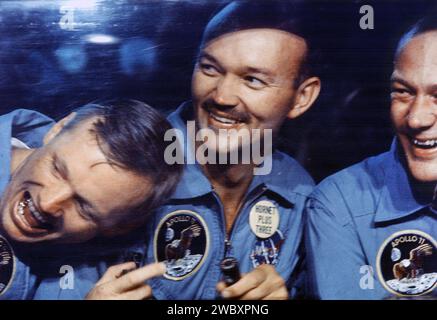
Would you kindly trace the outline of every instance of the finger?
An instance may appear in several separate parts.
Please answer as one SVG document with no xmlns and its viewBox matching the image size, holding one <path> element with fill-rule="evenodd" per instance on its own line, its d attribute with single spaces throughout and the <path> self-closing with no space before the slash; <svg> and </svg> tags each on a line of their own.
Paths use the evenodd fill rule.
<svg viewBox="0 0 437 320">
<path fill-rule="evenodd" d="M 276 290 L 278 290 L 282 287 L 278 286 L 275 286 L 275 285 L 274 281 L 269 281 L 275 279 L 270 279 L 264 278 L 259 285 L 249 290 L 243 294 L 238 298 L 241 300 L 261 300 L 272 293 Z"/>
<path fill-rule="evenodd" d="M 152 288 L 148 285 L 144 284 L 140 286 L 125 293 L 121 295 L 120 296 L 121 299 L 126 300 L 143 300 L 148 299 L 152 297 Z"/>
<path fill-rule="evenodd" d="M 125 263 L 116 265 L 109 267 L 101 278 L 95 285 L 99 285 L 117 279 L 122 274 L 123 270 L 131 270 L 135 269 L 136 266 L 134 262 L 127 262 Z"/>
<path fill-rule="evenodd" d="M 260 286 L 251 290 L 250 290 L 239 297 L 239 300 L 261 300 L 271 293 L 271 291 L 266 288 L 264 287 L 266 286 Z"/>
<path fill-rule="evenodd" d="M 259 286 L 264 280 L 264 276 L 262 271 L 256 269 L 251 272 L 245 275 L 238 281 L 234 284 L 228 287 L 221 292 L 223 298 L 234 298 L 242 296 L 249 291 Z"/>
<path fill-rule="evenodd" d="M 239 299 L 244 300 L 259 300 L 274 299 L 272 300 L 287 299 L 288 297 L 288 292 L 285 284 L 279 276 L 274 278 L 273 277 L 268 280 L 264 281 L 257 287 L 249 291 L 242 295 Z"/>
<path fill-rule="evenodd" d="M 224 281 L 220 281 L 222 282 L 217 283 L 216 288 L 217 292 L 221 293 L 221 292 L 227 288 L 226 283 L 225 285 Z"/>
<path fill-rule="evenodd" d="M 137 287 L 141 285 L 147 280 L 154 277 L 160 276 L 164 274 L 166 270 L 164 263 L 154 263 L 145 266 L 141 268 L 135 270 L 119 278 L 113 282 L 113 289 L 118 292 L 124 292 Z"/>
<path fill-rule="evenodd" d="M 288 292 L 286 288 L 281 288 L 281 289 L 274 292 L 262 299 L 265 300 L 286 300 L 290 297 L 289 296 Z"/>
<path fill-rule="evenodd" d="M 278 294 L 278 297 L 288 296 L 288 294 L 284 280 L 276 271 L 274 267 L 270 265 L 261 265 L 245 276 L 233 286 L 226 289 L 222 292 L 222 296 L 228 298 L 236 298 L 244 300 L 255 300 L 264 299 L 272 293 Z M 226 291 L 229 289 L 235 290 L 231 292 Z M 237 289 L 237 285 L 244 285 Z M 243 284 L 241 280 L 246 280 Z"/>
</svg>

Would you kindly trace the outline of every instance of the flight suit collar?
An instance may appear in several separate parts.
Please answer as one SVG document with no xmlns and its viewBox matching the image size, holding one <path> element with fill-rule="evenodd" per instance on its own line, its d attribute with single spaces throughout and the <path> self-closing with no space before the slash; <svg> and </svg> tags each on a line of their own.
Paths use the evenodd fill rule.
<svg viewBox="0 0 437 320">
<path fill-rule="evenodd" d="M 432 199 L 425 199 L 413 189 L 416 182 L 409 176 L 406 166 L 402 159 L 402 149 L 395 137 L 386 159 L 382 164 L 384 169 L 384 182 L 381 191 L 380 197 L 375 216 L 375 222 L 385 222 L 402 218 L 410 215 L 430 205 Z"/>
<path fill-rule="evenodd" d="M 253 179 L 248 191 L 250 194 L 253 190 L 261 188 L 267 189 L 277 194 L 287 201 L 293 203 L 293 198 L 290 193 L 289 187 L 287 183 L 283 178 L 284 170 L 293 170 L 287 162 L 287 168 L 284 163 L 287 156 L 275 150 L 272 156 L 272 171 L 266 175 L 256 175 Z M 171 199 L 188 199 L 202 196 L 215 191 L 207 178 L 203 173 L 200 164 L 194 159 L 190 160 L 196 164 L 186 164 L 183 175 Z M 187 127 L 186 122 L 194 119 L 192 110 L 193 106 L 191 101 L 187 101 L 180 106 L 176 111 L 169 115 L 168 120 L 172 123 L 173 127 L 181 131 L 183 135 L 184 140 L 187 144 L 186 151 L 194 147 L 191 143 L 190 139 L 187 139 Z M 184 152 L 184 157 L 185 163 L 189 163 L 187 156 L 189 157 L 195 153 Z"/>
</svg>

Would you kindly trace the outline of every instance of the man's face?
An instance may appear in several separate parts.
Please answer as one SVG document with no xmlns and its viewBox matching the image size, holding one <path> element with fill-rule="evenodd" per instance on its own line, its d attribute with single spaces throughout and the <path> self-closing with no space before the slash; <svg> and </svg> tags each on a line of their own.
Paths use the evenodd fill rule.
<svg viewBox="0 0 437 320">
<path fill-rule="evenodd" d="M 422 182 L 437 182 L 437 176 L 437 32 L 428 32 L 413 38 L 402 50 L 396 62 L 392 77 L 391 110 L 391 116 L 399 139 L 404 151 L 410 172 L 415 179 Z"/>
<path fill-rule="evenodd" d="M 192 82 L 192 94 L 197 124 L 200 129 L 209 128 L 216 132 L 220 129 L 233 129 L 237 130 L 248 129 L 272 129 L 274 134 L 278 131 L 285 118 L 290 117 L 290 110 L 294 107 L 296 96 L 294 82 L 299 72 L 299 68 L 307 50 L 305 41 L 301 38 L 280 30 L 270 29 L 251 29 L 223 35 L 209 42 L 202 50 L 194 71 Z M 213 143 L 207 146 L 211 149 L 218 148 L 217 152 L 226 152 L 226 145 Z M 237 138 L 232 141 L 228 141 L 231 150 L 240 146 Z"/>
<path fill-rule="evenodd" d="M 95 134 L 90 132 L 94 118 L 80 123 L 74 128 L 59 134 L 43 147 L 35 150 L 22 162 L 15 171 L 0 204 L 0 225 L 9 237 L 18 242 L 38 242 L 43 241 L 69 243 L 83 242 L 101 234 L 116 234 L 122 222 L 129 221 L 132 217 L 126 216 L 125 209 L 140 203 L 148 194 L 151 185 L 148 180 L 108 162 L 97 142 Z"/>
</svg>

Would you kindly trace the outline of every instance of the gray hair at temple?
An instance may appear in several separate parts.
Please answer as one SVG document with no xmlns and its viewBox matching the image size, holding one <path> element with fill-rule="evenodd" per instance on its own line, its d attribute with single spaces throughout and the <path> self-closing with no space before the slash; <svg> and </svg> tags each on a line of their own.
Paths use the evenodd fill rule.
<svg viewBox="0 0 437 320">
<path fill-rule="evenodd" d="M 230 3 L 212 17 L 206 27 L 203 34 L 199 52 L 205 48 L 209 42 L 225 34 L 244 30 L 264 28 L 281 30 L 295 35 L 304 39 L 308 48 L 306 56 L 300 67 L 299 74 L 295 83 L 296 87 L 309 77 L 314 76 L 316 72 L 315 63 L 320 55 L 315 39 L 316 31 L 314 27 L 317 23 L 316 10 L 311 2 L 299 0 L 272 0 L 268 1 L 254 0 L 238 0 Z"/>
</svg>

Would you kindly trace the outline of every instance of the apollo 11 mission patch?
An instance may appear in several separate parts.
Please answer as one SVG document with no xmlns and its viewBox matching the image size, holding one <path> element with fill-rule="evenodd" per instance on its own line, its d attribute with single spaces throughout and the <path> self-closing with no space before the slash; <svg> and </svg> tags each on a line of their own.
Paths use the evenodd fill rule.
<svg viewBox="0 0 437 320">
<path fill-rule="evenodd" d="M 386 239 L 379 249 L 376 261 L 377 270 L 380 282 L 389 292 L 399 296 L 415 296 L 424 295 L 430 293 L 436 288 L 437 282 L 437 249 L 436 241 L 427 233 L 417 230 L 404 230 L 395 233 Z"/>
<path fill-rule="evenodd" d="M 209 248 L 209 234 L 207 226 L 203 219 L 198 213 L 188 210 L 177 210 L 166 215 L 161 219 L 155 234 L 154 242 L 155 258 L 158 262 L 164 261 L 166 268 L 165 278 L 173 280 L 182 280 L 194 273 L 200 268 L 208 254 Z"/>
</svg>

